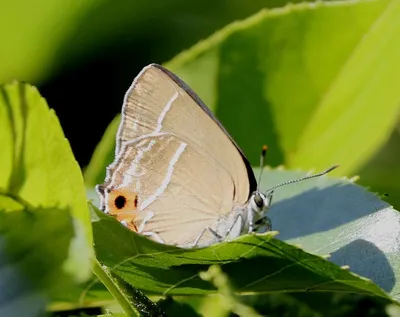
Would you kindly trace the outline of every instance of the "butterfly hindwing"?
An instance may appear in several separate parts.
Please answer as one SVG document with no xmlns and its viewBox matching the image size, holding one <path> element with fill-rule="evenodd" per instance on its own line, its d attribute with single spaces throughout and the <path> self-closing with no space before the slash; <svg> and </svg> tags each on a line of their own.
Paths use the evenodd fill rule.
<svg viewBox="0 0 400 317">
<path fill-rule="evenodd" d="M 116 159 L 108 168 L 106 180 L 103 185 L 102 204 L 105 211 L 111 213 L 109 207 L 115 208 L 115 201 L 109 201 L 109 197 L 117 198 L 112 193 L 119 190 L 128 193 L 130 205 L 118 219 L 126 222 L 133 221 L 130 229 L 144 233 L 153 233 L 164 242 L 170 244 L 184 245 L 192 243 L 205 227 L 212 226 L 219 217 L 230 212 L 234 206 L 245 204 L 251 193 L 255 188 L 255 180 L 249 164 L 231 138 L 189 88 L 173 75 L 158 65 L 149 65 L 138 76 L 125 96 L 122 119 L 117 137 Z"/>
</svg>

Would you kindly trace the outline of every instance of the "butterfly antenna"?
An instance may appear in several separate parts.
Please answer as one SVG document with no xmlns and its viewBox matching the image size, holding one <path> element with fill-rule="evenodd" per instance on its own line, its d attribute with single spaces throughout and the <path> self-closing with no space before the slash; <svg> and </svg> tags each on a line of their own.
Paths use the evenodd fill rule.
<svg viewBox="0 0 400 317">
<path fill-rule="evenodd" d="M 339 167 L 339 165 L 335 165 L 322 172 L 315 174 L 303 177 L 293 180 L 282 183 L 274 186 L 268 189 L 266 192 L 268 192 L 276 188 L 290 184 L 291 184 L 303 181 L 309 179 L 319 177 L 324 175 Z"/>
<path fill-rule="evenodd" d="M 261 181 L 263 170 L 264 163 L 265 159 L 266 153 L 268 149 L 267 145 L 263 145 L 261 154 L 260 159 L 260 170 L 259 177 L 257 185 L 257 191 L 259 191 L 259 188 Z"/>
</svg>

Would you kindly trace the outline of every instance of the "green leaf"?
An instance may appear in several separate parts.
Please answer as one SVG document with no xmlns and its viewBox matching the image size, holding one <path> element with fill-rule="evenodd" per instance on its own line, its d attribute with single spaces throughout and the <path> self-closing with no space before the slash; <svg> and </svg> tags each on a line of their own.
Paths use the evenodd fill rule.
<svg viewBox="0 0 400 317">
<path fill-rule="evenodd" d="M 0 36 L 2 39 L 2 49 L 0 55 L 0 68 L 2 71 L 0 77 L 0 83 L 14 79 L 25 80 L 32 82 L 40 82 L 45 78 L 60 64 L 65 62 L 56 61 L 58 47 L 68 38 L 76 26 L 80 16 L 90 7 L 93 1 L 87 0 L 65 4 L 66 3 L 47 1 L 37 3 L 34 8 L 29 8 L 29 1 L 0 1 L 0 10 L 3 14 L 3 18 L 0 21 Z"/>
<path fill-rule="evenodd" d="M 273 166 L 284 164 L 289 167 L 320 168 L 339 163 L 343 167 L 333 172 L 346 175 L 359 169 L 386 141 L 396 122 L 400 99 L 396 83 L 400 80 L 400 42 L 394 39 L 400 31 L 400 22 L 397 18 L 400 13 L 400 5 L 397 1 L 382 0 L 342 2 L 303 3 L 278 9 L 265 10 L 243 21 L 233 23 L 165 64 L 192 87 L 213 111 L 242 148 L 253 164 L 258 164 L 260 145 L 269 144 L 268 162 Z M 111 125 L 95 153 L 85 175 L 89 186 L 102 182 L 105 168 L 112 161 L 114 138 L 117 128 L 117 117 Z"/>
<path fill-rule="evenodd" d="M 396 83 L 400 80 L 400 42 L 396 40 L 400 31 L 400 2 L 393 0 L 377 0 L 373 1 L 347 1 L 307 3 L 287 6 L 281 9 L 265 10 L 246 20 L 232 24 L 165 64 L 191 86 L 214 112 L 254 164 L 258 163 L 260 145 L 266 143 L 271 149 L 268 160 L 274 165 L 285 163 L 288 167 L 319 168 L 338 163 L 343 167 L 335 172 L 346 175 L 367 161 L 387 139 L 397 120 L 400 98 Z"/>
<path fill-rule="evenodd" d="M 49 208 L 26 209 L 12 212 L 5 212 L 3 208 L 5 204 L 1 203 L 0 208 L 0 284 L 1 288 L 0 297 L 0 316 L 14 316 L 23 317 L 42 316 L 48 300 L 55 299 L 61 294 L 67 291 L 79 277 L 79 273 L 71 276 L 69 268 L 70 246 L 73 241 L 74 231 L 73 219 L 67 209 Z M 80 243 L 86 243 L 82 239 Z"/>
<path fill-rule="evenodd" d="M 223 298 L 223 301 L 226 307 L 235 314 L 239 316 L 258 317 L 262 317 L 258 312 L 251 307 L 244 304 L 241 300 L 240 296 L 236 296 L 234 289 L 230 283 L 228 276 L 221 270 L 220 266 L 216 265 L 212 265 L 206 272 L 201 272 L 200 276 L 203 280 L 211 282 L 217 289 L 219 294 L 221 294 Z"/>
<path fill-rule="evenodd" d="M 40 205 L 49 206 L 58 205 L 62 207 L 71 206 L 72 214 L 84 224 L 87 237 L 89 242 L 91 241 L 91 228 L 87 208 L 82 176 L 79 166 L 75 160 L 69 144 L 63 133 L 57 117 L 53 111 L 49 109 L 45 101 L 34 87 L 26 84 L 13 83 L 0 87 L 0 125 L 1 129 L 0 140 L 2 147 L 0 155 L 0 187 L 9 192 L 20 196 L 33 205 Z"/>
<path fill-rule="evenodd" d="M 203 314 L 199 314 L 196 308 L 196 310 L 188 304 L 184 302 L 176 300 L 175 301 L 172 297 L 168 297 L 160 300 L 156 303 L 169 315 L 167 316 L 182 316 L 193 317 L 208 316 Z M 216 312 L 217 309 L 214 309 L 213 316 L 219 316 Z M 195 300 L 197 299 L 196 297 Z"/>
<path fill-rule="evenodd" d="M 74 220 L 75 235 L 70 248 L 70 255 L 66 266 L 79 282 L 84 282 L 91 275 L 92 237 L 83 179 L 79 166 L 75 160 L 68 142 L 64 136 L 58 120 L 53 111 L 49 110 L 45 101 L 34 87 L 26 84 L 13 83 L 6 85 L 0 86 L 0 143 L 2 147 L 0 154 L 0 189 L 11 197 L 20 197 L 34 207 L 64 209 L 69 209 Z"/>
<path fill-rule="evenodd" d="M 280 10 L 265 11 L 246 21 L 235 23 L 182 55 L 167 65 L 191 85 L 214 111 L 253 161 L 259 158 L 259 145 L 267 141 L 272 149 L 268 159 L 274 164 L 285 162 L 292 166 L 319 166 L 325 168 L 331 163 L 342 163 L 341 174 L 354 170 L 367 160 L 386 139 L 394 124 L 398 105 L 396 90 L 388 79 L 398 75 L 397 43 L 390 38 L 398 27 L 394 12 L 398 11 L 398 3 L 386 1 L 360 1 L 356 2 L 293 6 Z M 129 283 L 146 291 L 164 294 L 206 294 L 217 290 L 198 279 L 198 272 L 207 268 L 209 264 L 219 263 L 241 292 L 306 291 L 340 291 L 364 293 L 385 297 L 378 288 L 334 266 L 316 257 L 308 258 L 300 251 L 269 237 L 241 237 L 237 241 L 200 250 L 181 250 L 155 244 L 126 230 L 102 214 L 96 214 L 97 219 L 94 223 L 96 250 L 101 261 Z M 346 180 L 340 180 L 330 183 L 321 178 L 313 188 L 298 184 L 290 189 L 278 189 L 270 213 L 274 228 L 280 232 L 279 239 L 301 245 L 304 250 L 321 255 L 332 253 L 330 260 L 338 265 L 349 265 L 351 270 L 371 279 L 398 301 L 398 277 L 397 260 L 399 222 L 398 213 L 377 197 Z M 296 176 L 282 171 L 268 173 L 261 189 Z M 88 184 L 92 187 L 104 174 L 104 169 L 99 164 Z M 113 147 L 103 146 L 103 162 L 112 162 Z M 114 134 L 108 130 L 108 143 L 113 144 Z M 383 80 L 376 84 L 375 71 Z M 293 48 L 285 51 L 280 50 L 278 45 Z M 265 284 L 251 284 L 264 278 Z M 239 274 L 244 271 L 250 272 L 247 277 Z M 242 241 L 248 243 L 248 249 L 244 249 Z M 311 266 L 302 266 L 304 261 Z M 380 108 L 375 107 L 378 99 Z"/>
<path fill-rule="evenodd" d="M 92 156 L 90 163 L 86 168 L 84 172 L 84 177 L 86 186 L 90 187 L 94 187 L 95 185 L 103 183 L 106 175 L 106 167 L 113 161 L 115 154 L 115 143 L 116 134 L 120 121 L 120 117 L 121 116 L 117 115 L 107 128 L 100 142 L 97 146 Z"/>
<path fill-rule="evenodd" d="M 132 67 L 132 63 L 127 66 L 126 62 L 131 52 L 137 52 L 138 43 L 143 49 L 138 60 L 149 59 L 159 60 L 173 55 L 230 22 L 251 15 L 266 6 L 281 6 L 287 0 L 254 0 L 250 2 L 236 1 L 215 3 L 211 6 L 202 2 L 188 3 L 177 0 L 166 1 L 155 0 L 140 2 L 118 2 L 107 0 L 96 1 L 86 0 L 71 3 L 50 1 L 42 1 L 31 9 L 29 0 L 0 1 L 0 10 L 2 17 L 0 24 L 0 37 L 2 41 L 2 49 L 0 53 L 0 83 L 14 79 L 26 80 L 37 85 L 43 82 L 50 77 L 67 72 L 78 66 L 87 65 L 87 60 L 99 58 L 98 52 L 102 51 L 104 55 L 117 54 L 122 58 L 118 61 L 112 60 L 113 65 Z M 121 57 L 120 50 L 121 46 L 128 53 Z"/>
<path fill-rule="evenodd" d="M 397 254 L 400 249 L 400 214 L 376 195 L 368 192 L 363 188 L 346 179 L 334 179 L 326 177 L 319 178 L 283 187 L 275 191 L 271 208 L 268 213 L 272 223 L 272 228 L 279 231 L 278 238 L 292 244 L 299 245 L 306 251 L 323 256 L 331 253 L 329 260 L 337 264 L 350 266 L 350 270 L 372 280 L 392 296 L 398 299 L 400 287 L 399 281 L 398 258 Z M 261 189 L 266 189 L 278 183 L 305 175 L 300 172 L 296 173 L 283 170 L 279 171 L 269 171 L 265 176 L 261 185 Z"/>
<path fill-rule="evenodd" d="M 394 130 L 390 139 L 370 161 L 365 165 L 361 167 L 357 174 L 360 175 L 360 184 L 367 186 L 378 192 L 387 194 L 386 200 L 393 204 L 398 209 L 400 206 L 400 195 L 397 194 L 400 192 L 400 184 L 398 180 L 400 177 L 400 171 L 398 161 L 399 156 L 400 158 L 400 122 L 399 122 L 396 129 Z"/>
<path fill-rule="evenodd" d="M 378 287 L 368 280 L 360 277 L 329 262 L 318 256 L 309 254 L 300 249 L 273 238 L 273 234 L 253 235 L 245 235 L 231 242 L 226 242 L 203 249 L 182 249 L 153 242 L 130 231 L 113 219 L 95 209 L 92 218 L 96 253 L 100 262 L 133 286 L 147 292 L 167 295 L 210 294 L 216 291 L 215 287 L 199 278 L 199 272 L 207 270 L 209 265 L 219 264 L 239 294 L 274 292 L 300 292 L 323 291 L 353 292 L 384 297 L 388 296 Z M 395 284 L 398 275 L 394 251 L 399 248 L 399 216 L 396 212 L 375 196 L 346 180 L 321 177 L 320 178 L 276 189 L 276 195 L 270 212 L 274 230 L 280 231 L 279 238 L 292 242 L 301 242 L 303 248 L 321 255 L 335 251 L 331 259 L 338 264 L 353 264 L 356 272 L 360 270 L 367 273 L 377 269 L 376 264 L 379 259 L 379 269 L 372 278 L 395 298 L 397 291 L 397 284 L 388 289 L 387 281 Z M 275 184 L 283 180 L 296 178 L 300 173 L 266 170 L 261 188 L 265 188 L 271 183 Z M 371 232 L 377 232 L 378 236 L 371 236 Z M 387 227 L 388 220 L 394 225 Z M 369 243 L 359 243 L 362 239 Z M 388 257 L 386 263 L 381 262 Z M 327 218 L 327 212 L 332 216 Z"/>
<path fill-rule="evenodd" d="M 333 317 L 376 316 L 376 312 L 381 312 L 380 316 L 395 317 L 395 315 L 389 314 L 387 310 L 388 306 L 393 305 L 398 307 L 399 304 L 391 303 L 386 299 L 357 294 L 341 293 L 298 293 L 296 294 L 289 294 L 293 301 L 297 301 L 298 305 L 307 306 L 315 312 L 318 315 L 314 317 L 318 317 L 328 316 Z M 273 303 L 275 299 L 279 306 L 279 298 L 274 298 L 272 297 L 267 300 Z M 293 305 L 291 305 L 293 309 L 297 308 Z M 387 315 L 382 312 L 386 311 Z"/>
<path fill-rule="evenodd" d="M 152 316 L 165 316 L 165 314 L 161 311 L 159 307 L 134 287 L 133 287 L 118 276 L 115 276 L 107 267 L 101 266 L 99 262 L 96 261 L 94 267 L 94 272 L 99 279 L 107 288 L 123 309 L 126 314 L 133 317 L 138 316 L 150 314 Z"/>
<path fill-rule="evenodd" d="M 47 310 L 53 312 L 60 312 L 68 310 L 74 310 L 79 309 L 83 307 L 101 307 L 107 304 L 115 303 L 115 299 L 112 295 L 97 277 L 98 276 L 93 275 L 91 279 L 84 284 L 78 285 L 74 288 L 69 290 L 68 294 L 63 294 L 62 298 L 58 300 L 52 301 L 48 306 Z"/>
</svg>

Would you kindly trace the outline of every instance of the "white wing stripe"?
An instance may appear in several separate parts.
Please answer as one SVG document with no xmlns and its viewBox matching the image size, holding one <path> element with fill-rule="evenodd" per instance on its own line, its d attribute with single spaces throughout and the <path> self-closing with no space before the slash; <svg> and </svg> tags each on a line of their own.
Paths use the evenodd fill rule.
<svg viewBox="0 0 400 317">
<path fill-rule="evenodd" d="M 167 113 L 170 109 L 173 103 L 178 97 L 178 92 L 175 92 L 175 93 L 167 103 L 163 110 L 158 118 L 157 122 L 157 126 L 154 132 L 152 133 L 157 133 L 161 131 L 163 121 Z"/>
<path fill-rule="evenodd" d="M 155 201 L 165 190 L 171 181 L 175 165 L 184 151 L 187 145 L 186 143 L 182 142 L 178 148 L 171 159 L 168 166 L 166 175 L 161 184 L 154 193 L 145 200 L 140 204 L 139 209 L 141 211 L 143 210 Z"/>
<path fill-rule="evenodd" d="M 136 177 L 140 171 L 140 162 L 146 152 L 150 151 L 153 146 L 156 142 L 155 140 L 151 140 L 149 141 L 147 146 L 143 148 L 144 144 L 143 143 L 142 147 L 137 147 L 138 149 L 136 157 L 130 165 L 128 170 L 123 174 L 123 182 L 120 187 L 127 187 L 131 185 L 133 183 L 134 177 Z M 136 191 L 139 192 L 141 188 L 141 185 L 140 178 L 137 178 L 136 185 Z"/>
</svg>

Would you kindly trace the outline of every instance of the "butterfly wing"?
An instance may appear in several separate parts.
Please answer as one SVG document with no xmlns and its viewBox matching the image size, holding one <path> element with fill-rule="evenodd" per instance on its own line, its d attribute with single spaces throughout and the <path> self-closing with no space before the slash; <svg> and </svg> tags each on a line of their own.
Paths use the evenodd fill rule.
<svg viewBox="0 0 400 317">
<path fill-rule="evenodd" d="M 244 204 L 256 187 L 256 182 L 250 165 L 236 144 L 218 121 L 191 90 L 179 78 L 160 66 L 152 64 L 143 69 L 133 82 L 125 97 L 120 127 L 117 136 L 116 160 L 108 167 L 106 181 L 99 189 L 103 209 L 125 222 L 131 229 L 143 233 L 155 233 L 167 244 L 186 245 L 192 243 L 205 227 L 211 226 L 222 215 L 230 212 L 234 206 Z"/>
</svg>

